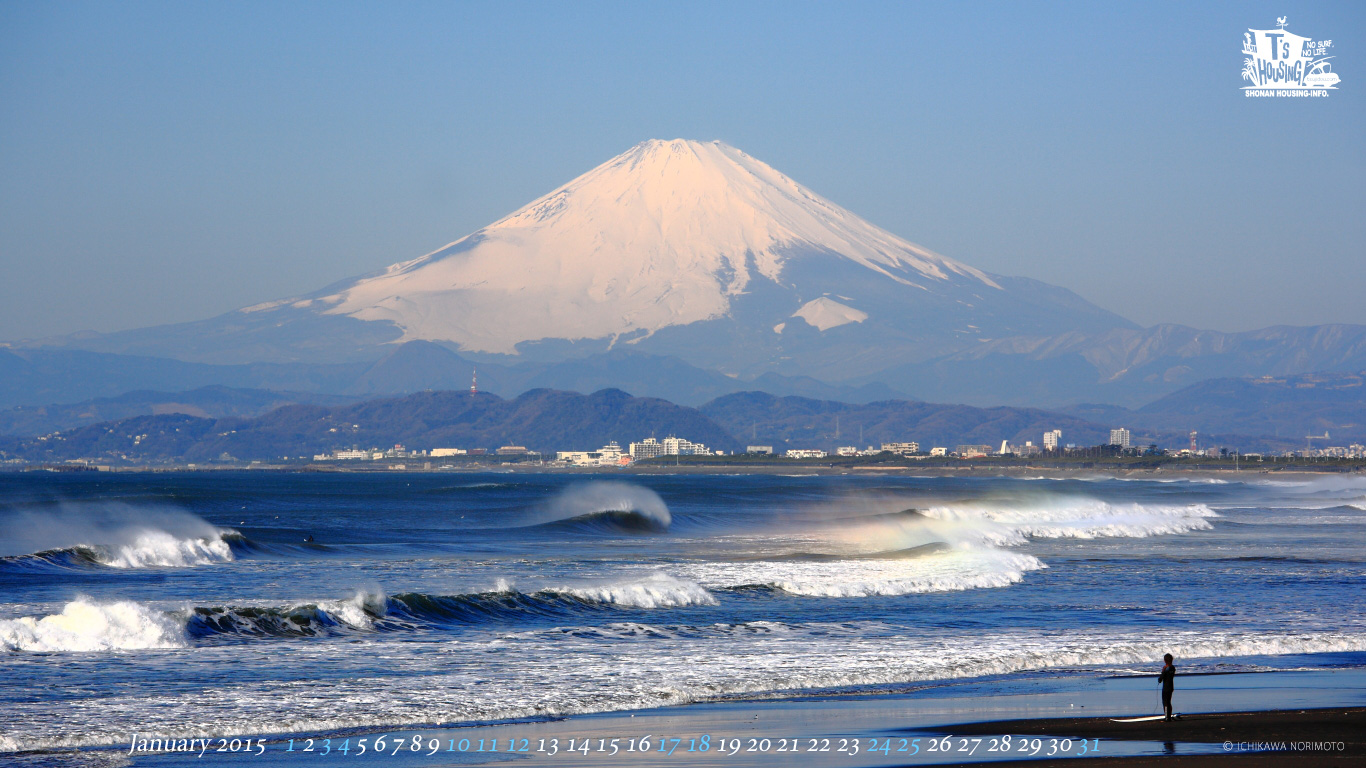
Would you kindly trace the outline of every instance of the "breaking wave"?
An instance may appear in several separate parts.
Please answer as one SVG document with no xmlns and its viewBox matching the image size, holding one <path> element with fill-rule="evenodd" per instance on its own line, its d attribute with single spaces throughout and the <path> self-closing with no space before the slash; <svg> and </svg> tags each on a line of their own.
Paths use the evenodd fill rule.
<svg viewBox="0 0 1366 768">
<path fill-rule="evenodd" d="M 117 544 L 82 544 L 71 547 L 48 550 L 27 555 L 0 558 L 0 567 L 16 570 L 42 569 L 46 567 L 64 568 L 101 567 L 128 569 L 159 567 L 184 567 L 234 561 L 235 557 L 234 543 L 241 542 L 244 547 L 246 542 L 237 532 L 225 531 L 213 537 L 199 538 L 179 538 L 165 531 L 155 530 L 129 532 L 130 541 Z"/>
<path fill-rule="evenodd" d="M 294 681 L 237 688 L 228 716 L 184 730 L 184 710 L 199 693 L 172 694 L 121 719 L 137 722 L 105 722 L 97 729 L 55 708 L 40 729 L 14 733 L 0 749 L 27 750 L 118 744 L 134 727 L 149 732 L 179 728 L 188 736 L 213 738 L 259 733 L 264 729 L 255 713 L 267 708 L 315 702 L 296 710 L 304 714 L 269 730 L 278 733 L 314 733 L 359 728 L 392 728 L 436 722 L 467 723 L 632 710 L 710 701 L 798 698 L 829 690 L 876 693 L 945 681 L 1047 670 L 1130 670 L 1139 664 L 1148 675 L 1165 651 L 1176 654 L 1184 672 L 1224 669 L 1220 659 L 1366 651 L 1366 636 L 1350 633 L 1212 633 L 1204 631 L 1123 633 L 1093 632 L 1049 633 L 992 631 L 975 634 L 971 643 L 945 644 L 942 637 L 922 636 L 875 622 L 803 623 L 754 621 L 728 624 L 659 626 L 632 622 L 536 630 L 511 636 L 523 650 L 525 663 L 468 666 L 457 659 L 430 674 L 397 676 L 383 680 L 384 707 L 357 713 L 347 697 L 377 693 L 380 689 L 345 679 L 318 679 L 303 693 Z M 688 664 L 659 664 L 661 648 L 679 647 L 686 642 Z M 529 675 L 542 683 L 531 696 L 522 692 Z M 612 653 L 602 653 L 603 642 L 612 642 Z"/>
<path fill-rule="evenodd" d="M 796 551 L 681 566 L 679 573 L 711 589 L 766 590 L 800 596 L 848 598 L 903 595 L 1006 587 L 1023 581 L 1028 573 L 1048 567 L 1040 558 L 1016 550 L 1034 539 L 1073 538 L 1137 538 L 1210 529 L 1215 512 L 1205 505 L 1116 504 L 1084 497 L 1053 497 L 1033 501 L 973 501 L 931 505 L 921 509 L 907 509 L 899 499 L 857 499 L 830 513 L 826 521 L 792 533 Z M 773 541 L 760 539 L 761 546 L 771 547 Z"/>
<path fill-rule="evenodd" d="M 1171 505 L 1133 503 L 1119 504 L 1088 498 L 1071 498 L 1029 505 L 1014 506 L 987 502 L 932 506 L 921 512 L 925 518 L 957 525 L 954 534 L 993 546 L 1013 546 L 1025 544 L 1029 539 L 1050 539 L 1063 538 L 1090 539 L 1106 537 L 1121 538 L 1139 538 L 1212 529 L 1209 519 L 1219 515 L 1205 504 Z"/>
<path fill-rule="evenodd" d="M 648 512 L 632 510 L 600 510 L 566 519 L 539 524 L 538 527 L 590 533 L 656 533 L 668 530 L 668 522 L 661 521 L 661 518 Z"/>
<path fill-rule="evenodd" d="M 728 566 L 722 571 L 708 573 L 710 566 L 682 571 L 715 588 L 744 590 L 761 589 L 809 597 L 836 597 L 849 598 L 949 592 L 1010 586 L 1023 580 L 1027 572 L 1048 567 L 1040 560 L 1030 555 L 1011 552 L 980 550 L 947 552 L 918 559 L 912 565 L 898 559 L 845 561 L 842 565 L 816 561 L 764 561 Z"/>
<path fill-rule="evenodd" d="M 672 522 L 672 517 L 665 502 L 653 490 L 632 484 L 609 482 L 592 482 L 571 487 L 552 500 L 532 524 L 536 526 L 588 533 L 660 533 L 668 530 Z"/>
<path fill-rule="evenodd" d="M 362 632 L 408 631 L 433 626 L 513 624 L 539 620 L 565 620 L 627 609 L 649 609 L 716 605 L 715 596 L 698 584 L 657 573 L 640 578 L 598 585 L 552 587 L 526 593 L 502 584 L 491 592 L 448 595 L 405 593 L 388 596 L 379 592 L 362 591 L 347 599 L 281 605 L 197 606 L 165 611 L 132 601 L 100 603 L 84 597 L 67 603 L 60 614 L 0 621 L 0 648 L 11 651 L 78 652 L 190 647 L 192 641 L 222 637 L 265 638 L 325 637 Z"/>
<path fill-rule="evenodd" d="M 9 620 L 0 620 L 0 648 L 10 651 L 49 652 L 82 652 L 120 650 L 180 648 L 188 647 L 188 640 L 183 622 L 168 614 L 135 602 L 125 601 L 102 603 L 83 597 L 66 604 L 61 613 L 40 617 L 25 617 Z"/>
<path fill-rule="evenodd" d="M 587 587 L 557 588 L 542 591 L 547 594 L 563 595 L 590 602 L 638 608 L 660 608 L 699 605 L 716 605 L 716 600 L 706 588 L 694 582 L 675 578 L 659 572 L 641 579 Z"/>
<path fill-rule="evenodd" d="M 185 567 L 233 561 L 237 552 L 245 551 L 250 544 L 236 531 L 216 527 L 198 517 L 176 509 L 142 508 L 119 504 L 106 504 L 98 506 L 70 505 L 47 510 L 8 511 L 0 520 L 0 541 L 5 542 L 0 553 L 0 569 L 9 570 L 98 567 L 129 569 L 160 567 Z"/>
</svg>

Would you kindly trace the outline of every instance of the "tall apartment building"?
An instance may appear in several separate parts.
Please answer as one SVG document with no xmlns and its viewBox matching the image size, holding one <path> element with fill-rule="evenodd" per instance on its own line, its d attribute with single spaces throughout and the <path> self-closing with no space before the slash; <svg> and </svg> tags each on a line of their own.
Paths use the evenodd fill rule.
<svg viewBox="0 0 1366 768">
<path fill-rule="evenodd" d="M 1130 441 L 1131 437 L 1130 432 L 1127 428 L 1117 428 L 1110 431 L 1109 445 L 1126 448 L 1130 447 Z"/>
<path fill-rule="evenodd" d="M 1062 432 L 1058 428 L 1050 431 L 1043 433 L 1043 439 L 1042 443 L 1044 450 L 1050 451 L 1054 451 L 1058 449 L 1061 442 L 1061 438 Z"/>
</svg>

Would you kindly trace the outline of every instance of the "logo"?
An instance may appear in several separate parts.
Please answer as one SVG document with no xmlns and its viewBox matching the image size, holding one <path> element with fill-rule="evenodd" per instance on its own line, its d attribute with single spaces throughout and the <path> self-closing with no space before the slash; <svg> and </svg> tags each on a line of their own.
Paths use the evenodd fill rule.
<svg viewBox="0 0 1366 768">
<path fill-rule="evenodd" d="M 1246 97 L 1328 97 L 1328 91 L 1335 90 L 1341 78 L 1333 72 L 1332 55 L 1325 55 L 1333 46 L 1332 40 L 1316 40 L 1287 31 L 1287 16 L 1277 18 L 1276 28 L 1263 30 L 1251 29 L 1244 33 L 1242 50 L 1245 55 L 1241 78 L 1251 84 L 1243 87 Z"/>
</svg>

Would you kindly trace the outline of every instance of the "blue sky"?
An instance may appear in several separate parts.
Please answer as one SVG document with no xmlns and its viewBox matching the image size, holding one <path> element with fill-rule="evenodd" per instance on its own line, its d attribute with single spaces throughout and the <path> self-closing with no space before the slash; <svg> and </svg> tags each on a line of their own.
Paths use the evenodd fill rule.
<svg viewBox="0 0 1366 768">
<path fill-rule="evenodd" d="M 213 4 L 3 3 L 0 11 L 0 340 L 199 319 L 260 301 L 302 292 L 435 249 L 486 224 L 644 139 L 679 137 L 729 142 L 884 228 L 976 267 L 1059 284 L 1143 324 L 1173 322 L 1222 330 L 1366 320 L 1366 3 L 761 3 Z M 1271 25 L 1285 15 L 1293 33 L 1333 40 L 1342 86 L 1327 99 L 1245 99 L 1240 88 L 1242 31 Z"/>
</svg>

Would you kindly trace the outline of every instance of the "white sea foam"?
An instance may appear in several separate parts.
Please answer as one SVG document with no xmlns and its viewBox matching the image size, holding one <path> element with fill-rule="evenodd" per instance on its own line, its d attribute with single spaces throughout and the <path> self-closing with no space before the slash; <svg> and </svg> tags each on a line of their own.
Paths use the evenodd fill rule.
<svg viewBox="0 0 1366 768">
<path fill-rule="evenodd" d="M 38 617 L 25 617 L 0 621 L 0 647 L 12 651 L 49 652 L 80 652 L 145 649 L 181 648 L 189 646 L 183 623 L 164 613 L 135 602 L 125 601 L 102 603 L 83 597 L 66 604 L 61 613 Z"/>
<path fill-rule="evenodd" d="M 658 572 L 640 578 L 598 585 L 549 588 L 544 591 L 571 595 L 586 600 L 640 608 L 659 608 L 695 605 L 716 605 L 716 599 L 706 588 L 692 581 L 688 581 Z"/>
<path fill-rule="evenodd" d="M 1136 503 L 1116 504 L 1091 498 L 1061 498 L 1030 505 L 1009 505 L 1000 503 L 982 502 L 932 506 L 922 512 L 928 518 L 965 524 L 958 534 L 967 539 L 977 538 L 981 543 L 1002 546 L 1022 545 L 1030 538 L 1069 538 L 1090 539 L 1104 537 L 1139 538 L 1165 534 L 1176 534 L 1213 528 L 1209 520 L 1219 515 L 1204 504 L 1170 505 Z"/>
<path fill-rule="evenodd" d="M 385 615 L 387 608 L 387 599 L 383 592 L 378 590 L 359 591 L 351 597 L 343 600 L 322 601 L 317 604 L 318 609 L 324 612 L 328 617 L 341 624 L 355 629 L 368 630 L 373 628 L 375 617 Z"/>
<path fill-rule="evenodd" d="M 731 588 L 745 586 L 765 586 L 796 595 L 819 597 L 858 597 L 899 595 L 1003 587 L 1019 582 L 1027 572 L 1047 567 L 1042 561 L 1030 555 L 998 550 L 980 549 L 976 550 L 951 550 L 916 558 L 856 559 L 821 562 L 767 561 L 721 564 L 698 564 L 684 567 L 682 572 L 713 588 Z"/>
<path fill-rule="evenodd" d="M 1060 633 L 1001 631 L 974 632 L 970 636 L 912 632 L 876 622 L 786 624 L 766 622 L 693 626 L 616 623 L 604 626 L 566 627 L 452 641 L 443 652 L 426 644 L 396 642 L 352 647 L 352 653 L 383 654 L 389 666 L 414 673 L 384 676 L 329 676 L 307 681 L 242 682 L 214 697 L 199 690 L 134 693 L 116 709 L 84 709 L 65 700 L 31 704 L 8 734 L 10 749 L 36 749 L 120 743 L 130 731 L 153 732 L 174 729 L 188 737 L 230 737 L 244 734 L 318 732 L 346 728 L 385 728 L 435 722 L 455 723 L 642 709 L 744 695 L 784 698 L 827 687 L 914 684 L 1061 668 L 1134 669 L 1151 673 L 1164 652 L 1173 652 L 1187 672 L 1220 658 L 1365 651 L 1366 635 L 1341 632 L 1312 633 L 1108 632 L 1082 630 Z M 336 647 L 296 651 L 302 664 L 336 658 Z M 604 653 L 603 640 L 612 640 L 611 653 Z M 357 700 L 374 704 L 357 710 Z"/>
<path fill-rule="evenodd" d="M 131 542 L 111 545 L 92 544 L 82 545 L 94 553 L 97 560 L 107 566 L 127 569 L 153 567 L 182 567 L 232 561 L 234 557 L 229 545 L 221 536 L 179 538 L 165 531 L 157 530 L 143 530 L 131 534 Z"/>
<path fill-rule="evenodd" d="M 850 502 L 857 515 L 836 517 L 831 524 L 797 535 L 753 539 L 755 544 L 771 551 L 774 541 L 783 541 L 799 552 L 814 553 L 820 557 L 765 557 L 761 554 L 746 562 L 717 562 L 684 566 L 680 573 L 711 588 L 763 585 L 797 595 L 829 597 L 860 597 L 1005 587 L 1022 581 L 1029 572 L 1047 567 L 1037 556 L 1008 549 L 1027 545 L 1031 539 L 1120 537 L 1137 538 L 1210 529 L 1217 514 L 1206 505 L 1117 504 L 1086 497 L 1049 497 L 1037 500 L 965 501 L 935 505 L 919 511 L 905 510 L 905 499 L 867 499 Z"/>
<path fill-rule="evenodd" d="M 179 509 L 157 506 L 138 506 L 114 502 L 63 503 L 52 508 L 3 511 L 0 515 L 0 557 L 13 557 L 41 553 L 47 555 L 66 552 L 112 568 L 184 567 L 231 561 L 234 556 L 226 537 L 238 535 L 235 531 L 217 528 L 203 519 Z"/>
</svg>

